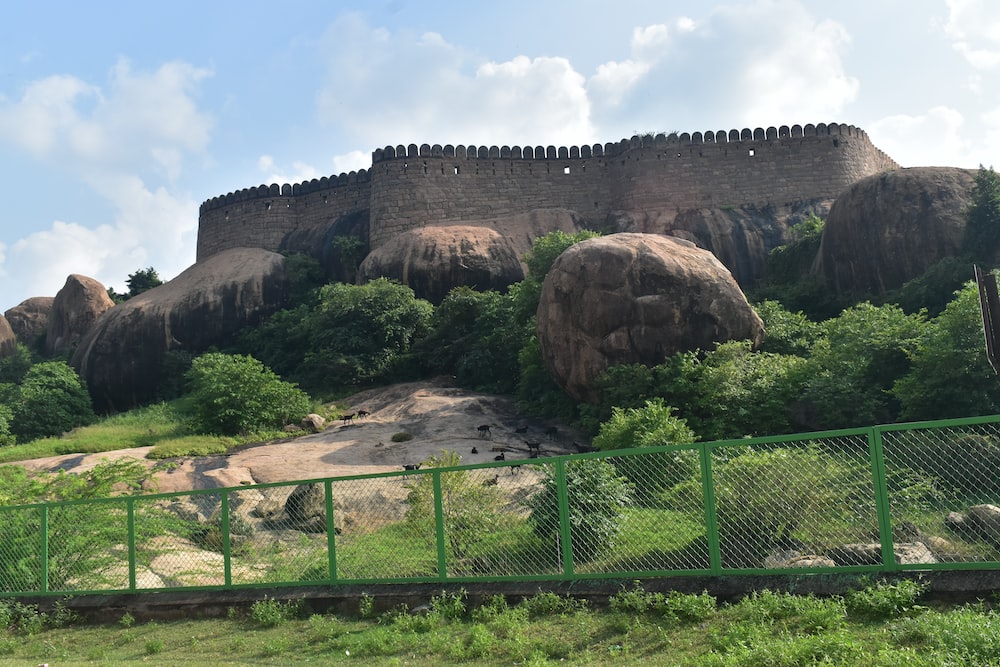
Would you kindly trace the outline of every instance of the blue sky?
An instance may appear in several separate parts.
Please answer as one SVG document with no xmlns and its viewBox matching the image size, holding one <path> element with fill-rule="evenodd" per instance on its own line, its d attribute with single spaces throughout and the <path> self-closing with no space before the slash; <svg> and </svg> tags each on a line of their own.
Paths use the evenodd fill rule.
<svg viewBox="0 0 1000 667">
<path fill-rule="evenodd" d="M 716 0 L 676 1 L 507 0 L 497 3 L 400 0 L 256 2 L 40 2 L 4 6 L 5 35 L 0 42 L 0 172 L 6 195 L 0 214 L 0 313 L 31 296 L 54 295 L 70 273 L 88 275 L 123 292 L 128 274 L 151 265 L 167 280 L 194 263 L 198 205 L 213 196 L 263 183 L 292 182 L 367 167 L 374 147 L 402 144 L 574 145 L 613 141 L 645 131 L 682 132 L 829 122 L 856 124 L 903 166 L 1000 166 L 1000 4 L 993 0 Z"/>
</svg>

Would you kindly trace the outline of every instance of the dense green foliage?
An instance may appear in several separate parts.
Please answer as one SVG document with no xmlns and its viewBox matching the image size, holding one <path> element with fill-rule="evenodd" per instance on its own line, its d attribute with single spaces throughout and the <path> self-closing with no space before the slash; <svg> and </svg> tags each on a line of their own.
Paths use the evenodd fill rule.
<svg viewBox="0 0 1000 667">
<path fill-rule="evenodd" d="M 621 519 L 624 508 L 631 498 L 631 487 L 614 466 L 600 459 L 583 459 L 567 465 L 565 471 L 566 492 L 572 518 L 570 528 L 574 561 L 582 563 L 592 560 L 614 545 L 623 525 Z M 554 540 L 560 532 L 558 492 L 558 483 L 554 474 L 549 473 L 543 481 L 540 491 L 529 498 L 528 503 L 531 510 L 530 520 L 536 534 L 548 540 Z"/>
<path fill-rule="evenodd" d="M 285 382 L 258 360 L 247 356 L 210 353 L 195 359 L 188 374 L 191 390 L 191 407 L 196 427 L 204 432 L 231 435 L 277 430 L 289 423 L 296 423 L 309 412 L 310 401 L 307 395 L 292 384 Z"/>
<path fill-rule="evenodd" d="M 91 423 L 95 418 L 90 397 L 83 382 L 72 368 L 62 361 L 51 361 L 32 365 L 15 389 L 6 396 L 6 402 L 12 414 L 10 425 L 11 431 L 21 442 L 60 434 L 79 426 Z"/>
<path fill-rule="evenodd" d="M 971 203 L 966 214 L 966 227 L 962 250 L 977 262 L 993 263 L 997 260 L 996 254 L 1000 246 L 1000 176 L 991 169 L 986 169 L 980 166 L 971 195 Z"/>
</svg>

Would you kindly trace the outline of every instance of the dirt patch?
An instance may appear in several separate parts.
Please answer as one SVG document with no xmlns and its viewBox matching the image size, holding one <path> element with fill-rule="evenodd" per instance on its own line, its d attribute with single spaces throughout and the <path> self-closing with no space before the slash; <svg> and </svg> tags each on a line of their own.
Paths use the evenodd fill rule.
<svg viewBox="0 0 1000 667">
<path fill-rule="evenodd" d="M 345 399 L 352 412 L 369 411 L 368 417 L 333 422 L 321 432 L 280 441 L 243 447 L 225 456 L 178 457 L 173 469 L 155 474 L 156 490 L 167 492 L 398 471 L 447 450 L 459 453 L 462 464 L 488 463 L 502 451 L 507 460 L 529 458 L 528 442 L 540 443 L 543 456 L 577 452 L 574 443 L 588 443 L 581 435 L 560 424 L 523 418 L 510 397 L 472 392 L 450 385 L 445 379 L 400 384 L 367 390 Z M 144 458 L 149 447 L 87 455 L 76 454 L 19 462 L 24 467 L 34 470 L 82 472 L 102 461 L 132 456 L 151 466 L 155 463 Z M 393 435 L 406 432 L 414 436 L 409 441 L 393 442 Z M 545 435 L 554 425 L 559 431 L 555 437 Z"/>
</svg>

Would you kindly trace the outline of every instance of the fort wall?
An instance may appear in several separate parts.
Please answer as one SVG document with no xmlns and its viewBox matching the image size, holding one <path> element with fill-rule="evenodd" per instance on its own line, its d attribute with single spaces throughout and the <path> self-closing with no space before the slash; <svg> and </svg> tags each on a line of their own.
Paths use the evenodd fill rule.
<svg viewBox="0 0 1000 667">
<path fill-rule="evenodd" d="M 275 250 L 289 231 L 334 220 L 340 216 L 369 209 L 370 245 L 374 249 L 396 234 L 425 225 L 487 220 L 543 208 L 567 208 L 599 227 L 612 211 L 623 210 L 713 208 L 746 205 L 786 204 L 817 199 L 832 199 L 858 179 L 900 166 L 871 143 L 866 133 L 852 125 L 824 124 L 634 137 L 620 142 L 577 147 L 417 146 L 388 146 L 373 152 L 371 169 L 292 185 L 255 187 L 205 201 L 200 210 L 198 259 L 231 247 L 252 246 Z"/>
</svg>

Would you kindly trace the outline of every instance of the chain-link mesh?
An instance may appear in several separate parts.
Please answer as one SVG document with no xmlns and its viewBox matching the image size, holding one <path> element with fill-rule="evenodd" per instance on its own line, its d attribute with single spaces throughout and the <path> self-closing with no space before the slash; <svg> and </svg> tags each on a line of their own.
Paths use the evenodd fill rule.
<svg viewBox="0 0 1000 667">
<path fill-rule="evenodd" d="M 50 591 L 91 590 L 116 590 L 127 589 L 129 584 L 127 510 L 125 500 L 106 501 L 50 506 L 48 513 L 48 583 Z"/>
<path fill-rule="evenodd" d="M 36 592 L 41 590 L 42 565 L 41 560 L 41 545 L 42 507 L 29 507 L 25 508 L 4 508 L 0 517 L 0 593 Z"/>
<path fill-rule="evenodd" d="M 882 433 L 883 452 L 891 527 L 898 561 L 903 564 L 992 561 L 1000 560 L 1000 484 L 1000 425 L 992 423 L 903 430 L 887 430 Z"/>
<path fill-rule="evenodd" d="M 333 495 L 336 505 L 336 556 L 337 578 L 341 580 L 384 580 L 419 577 L 434 577 L 438 575 L 433 508 L 428 515 L 425 506 L 421 512 L 415 512 L 407 500 L 415 488 L 425 489 L 431 485 L 429 474 L 411 474 L 407 476 L 348 480 L 334 480 Z"/>
<path fill-rule="evenodd" d="M 701 492 L 699 452 L 695 447 L 668 451 L 633 454 L 568 462 L 566 467 L 568 498 L 574 561 L 576 572 L 653 572 L 706 569 L 710 567 L 703 497 Z"/>
<path fill-rule="evenodd" d="M 862 435 L 793 442 L 715 447 L 712 451 L 712 475 L 722 568 L 752 568 L 827 567 L 865 564 L 854 553 L 859 545 L 864 545 L 862 552 L 880 554 L 876 498 L 867 438 Z"/>
<path fill-rule="evenodd" d="M 560 571 L 559 555 L 547 538 L 535 530 L 530 518 L 532 512 L 526 500 L 539 490 L 544 479 L 551 476 L 551 466 L 524 462 L 498 467 L 441 473 L 442 514 L 449 576 L 506 576 L 547 574 Z"/>
<path fill-rule="evenodd" d="M 220 518 L 221 492 L 174 495 L 168 498 L 147 499 L 139 498 L 135 500 L 136 547 L 136 588 L 168 588 L 194 586 L 225 585 L 224 542 Z"/>
<path fill-rule="evenodd" d="M 886 557 L 914 567 L 952 563 L 999 563 L 1000 554 L 1000 424 L 954 424 L 878 427 L 874 441 L 857 431 L 809 439 L 715 443 L 650 451 L 515 461 L 475 468 L 428 469 L 395 475 L 32 506 L 0 508 L 0 594 L 130 589 L 128 506 L 134 506 L 135 586 L 141 590 L 204 586 L 559 575 L 569 572 L 595 575 L 702 572 L 713 569 L 715 544 L 722 569 L 777 570 L 881 565 Z M 880 533 L 878 506 L 883 488 L 888 511 Z M 709 457 L 712 475 L 705 479 L 700 465 L 703 452 Z M 871 460 L 880 439 L 883 467 Z"/>
</svg>

